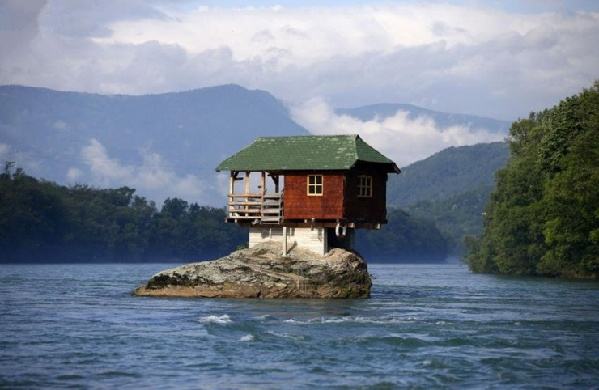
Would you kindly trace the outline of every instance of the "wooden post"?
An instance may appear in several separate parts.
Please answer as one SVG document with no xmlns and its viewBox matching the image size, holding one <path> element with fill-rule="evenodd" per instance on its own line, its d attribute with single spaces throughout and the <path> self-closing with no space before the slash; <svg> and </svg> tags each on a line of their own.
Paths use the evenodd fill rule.
<svg viewBox="0 0 599 390">
<path fill-rule="evenodd" d="M 245 174 L 243 181 L 244 185 L 244 194 L 249 194 L 250 192 L 250 175 L 251 173 L 246 171 Z"/>
<path fill-rule="evenodd" d="M 248 195 L 250 192 L 250 172 L 246 171 L 243 179 L 244 189 L 244 197 L 242 198 L 244 203 L 246 203 L 244 206 L 242 206 L 245 211 L 246 211 L 244 215 L 247 217 L 248 215 L 249 217 L 249 209 L 251 208 L 247 204 L 248 201 L 249 203 L 249 199 Z"/>
<path fill-rule="evenodd" d="M 284 226 L 283 229 L 283 256 L 287 256 L 287 227 Z"/>
<path fill-rule="evenodd" d="M 235 172 L 231 170 L 229 180 L 229 190 L 227 196 L 227 217 L 228 217 L 233 214 L 232 211 L 234 210 L 234 206 L 231 206 L 231 204 L 234 200 L 234 198 L 230 196 L 234 194 L 235 182 L 236 178 L 235 177 Z"/>
<path fill-rule="evenodd" d="M 235 183 L 236 179 L 236 173 L 233 171 L 230 172 L 229 185 L 229 194 L 234 194 Z"/>
<path fill-rule="evenodd" d="M 262 195 L 266 194 L 266 172 L 261 172 L 261 191 Z"/>
<path fill-rule="evenodd" d="M 264 206 L 266 190 L 266 172 L 262 171 L 261 173 L 260 182 L 260 195 L 261 193 L 260 202 L 260 221 L 264 215 Z"/>
</svg>

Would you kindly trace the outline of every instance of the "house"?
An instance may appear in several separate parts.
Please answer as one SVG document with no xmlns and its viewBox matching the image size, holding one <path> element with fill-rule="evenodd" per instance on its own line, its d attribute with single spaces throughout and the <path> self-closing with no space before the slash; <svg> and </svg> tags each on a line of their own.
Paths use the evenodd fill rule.
<svg viewBox="0 0 599 390">
<path fill-rule="evenodd" d="M 249 226 L 249 247 L 268 240 L 282 241 L 285 255 L 290 246 L 302 247 L 324 255 L 332 247 L 352 248 L 356 228 L 379 229 L 386 221 L 386 183 L 388 173 L 401 173 L 396 164 L 369 145 L 357 135 L 259 137 L 250 145 L 220 163 L 216 171 L 230 171 L 226 222 Z M 235 185 L 239 181 L 242 187 Z"/>
</svg>

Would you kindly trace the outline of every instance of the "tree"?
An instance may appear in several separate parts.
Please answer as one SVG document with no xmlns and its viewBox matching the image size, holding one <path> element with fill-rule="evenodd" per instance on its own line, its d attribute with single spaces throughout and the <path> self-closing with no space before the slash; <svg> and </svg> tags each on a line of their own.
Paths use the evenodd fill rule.
<svg viewBox="0 0 599 390">
<path fill-rule="evenodd" d="M 575 96 L 567 98 L 554 107 L 514 123 L 510 131 L 510 146 L 511 156 L 506 168 L 498 172 L 496 189 L 487 205 L 483 234 L 479 240 L 469 239 L 467 259 L 472 270 L 479 272 L 497 272 L 509 274 L 536 274 L 568 277 L 599 278 L 599 81 L 593 87 Z"/>
</svg>

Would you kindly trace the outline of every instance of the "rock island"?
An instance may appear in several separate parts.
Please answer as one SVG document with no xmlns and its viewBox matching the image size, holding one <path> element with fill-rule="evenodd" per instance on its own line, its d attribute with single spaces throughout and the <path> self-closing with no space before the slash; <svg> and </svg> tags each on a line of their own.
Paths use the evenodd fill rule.
<svg viewBox="0 0 599 390">
<path fill-rule="evenodd" d="M 143 286 L 136 289 L 134 293 L 140 296 L 164 296 L 222 298 L 366 298 L 370 295 L 371 281 L 366 264 L 357 254 L 340 248 L 334 248 L 325 255 L 319 255 L 313 252 L 299 248 L 292 248 L 286 256 L 282 256 L 281 245 L 275 242 L 270 242 L 239 250 L 217 260 L 189 264 L 163 271 L 155 275 Z"/>
<path fill-rule="evenodd" d="M 159 273 L 134 292 L 138 295 L 246 298 L 357 298 L 369 296 L 371 283 L 364 260 L 353 250 L 356 229 L 380 229 L 386 222 L 386 186 L 388 173 L 401 173 L 396 164 L 369 145 L 357 135 L 334 135 L 326 136 L 259 137 L 251 144 L 220 163 L 216 171 L 229 171 L 229 182 L 226 223 L 235 223 L 249 230 L 248 248 L 236 251 L 218 260 L 186 265 Z M 235 184 L 242 181 L 242 190 L 237 193 Z"/>
</svg>

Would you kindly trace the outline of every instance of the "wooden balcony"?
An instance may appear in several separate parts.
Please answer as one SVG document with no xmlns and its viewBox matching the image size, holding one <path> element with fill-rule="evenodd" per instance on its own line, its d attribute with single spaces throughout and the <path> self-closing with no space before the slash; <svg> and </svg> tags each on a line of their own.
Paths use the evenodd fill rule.
<svg viewBox="0 0 599 390">
<path fill-rule="evenodd" d="M 227 222 L 250 222 L 253 224 L 281 224 L 283 217 L 283 193 L 267 193 L 263 194 L 257 193 L 247 193 L 243 194 L 229 194 L 227 204 Z"/>
</svg>

